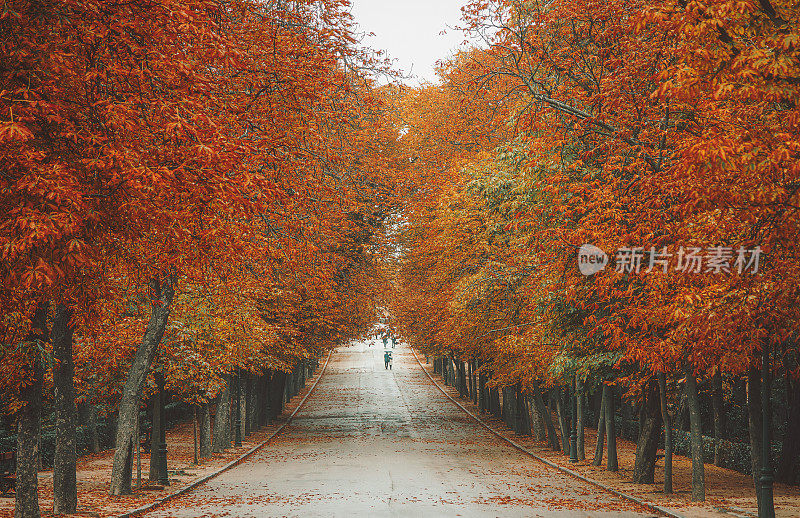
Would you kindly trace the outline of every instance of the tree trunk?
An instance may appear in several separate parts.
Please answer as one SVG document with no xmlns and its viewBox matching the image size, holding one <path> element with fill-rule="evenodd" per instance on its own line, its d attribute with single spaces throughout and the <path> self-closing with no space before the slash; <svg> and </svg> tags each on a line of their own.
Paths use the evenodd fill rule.
<svg viewBox="0 0 800 518">
<path fill-rule="evenodd" d="M 242 444 L 242 437 L 241 402 L 241 373 L 237 368 L 233 375 L 232 394 L 232 407 L 233 437 L 234 447 L 240 447 Z"/>
<path fill-rule="evenodd" d="M 516 407 L 515 411 L 516 421 L 516 432 L 521 435 L 531 435 L 530 421 L 529 420 L 525 402 L 525 398 L 522 392 L 521 384 L 517 383 L 515 386 L 515 397 Z"/>
<path fill-rule="evenodd" d="M 505 424 L 508 428 L 513 430 L 514 426 L 513 411 L 512 406 L 511 387 L 503 387 L 502 390 L 503 399 L 502 400 L 502 409 L 503 407 L 502 417 Z"/>
<path fill-rule="evenodd" d="M 154 378 L 157 388 L 153 400 L 153 421 L 154 425 L 151 431 L 151 451 L 149 479 L 160 483 L 164 485 L 168 485 L 168 479 L 166 449 L 166 427 L 167 427 L 165 406 L 167 398 L 165 388 L 166 381 L 163 372 L 155 371 Z M 140 440 L 137 436 L 136 443 Z"/>
<path fill-rule="evenodd" d="M 712 398 L 713 410 L 714 446 L 714 464 L 717 466 L 722 466 L 722 449 L 721 442 L 724 437 L 724 428 L 725 424 L 724 405 L 722 390 L 722 379 L 721 374 L 718 369 L 712 378 L 713 388 L 713 394 Z"/>
<path fill-rule="evenodd" d="M 272 420 L 272 404 L 270 400 L 270 385 L 272 382 L 272 376 L 274 376 L 272 369 L 267 369 L 267 372 L 264 376 L 264 426 L 268 426 Z"/>
<path fill-rule="evenodd" d="M 459 369 L 459 376 L 460 380 L 459 387 L 459 393 L 461 397 L 465 399 L 469 399 L 469 390 L 467 380 L 466 364 L 462 361 L 458 361 Z"/>
<path fill-rule="evenodd" d="M 193 404 L 193 417 L 192 421 L 193 429 L 193 464 L 195 465 L 199 464 L 199 459 L 198 436 L 198 421 L 197 408 Z"/>
<path fill-rule="evenodd" d="M 576 375 L 575 380 L 575 387 L 577 402 L 576 401 L 577 441 L 577 456 L 580 461 L 585 460 L 586 456 L 585 449 L 585 417 L 584 413 L 585 407 L 585 386 L 584 382 L 579 375 Z"/>
<path fill-rule="evenodd" d="M 550 409 L 545 407 L 543 398 L 537 382 L 533 382 L 532 386 L 534 402 L 537 410 L 544 418 L 545 425 L 547 430 L 547 434 L 550 447 L 555 451 L 557 451 L 561 449 L 556 431 L 552 419 Z"/>
<path fill-rule="evenodd" d="M 229 374 L 225 376 L 226 380 L 225 387 L 218 397 L 214 422 L 214 427 L 212 443 L 212 452 L 221 452 L 230 447 L 231 440 L 229 432 L 230 428 L 231 396 L 231 376 Z"/>
<path fill-rule="evenodd" d="M 472 362 L 471 360 L 467 362 L 467 366 L 468 370 L 467 375 L 468 385 L 467 383 L 469 398 L 475 403 L 475 392 L 473 372 Z"/>
<path fill-rule="evenodd" d="M 17 436 L 15 505 L 14 514 L 15 518 L 40 518 L 40 511 L 38 497 L 38 482 L 40 423 L 42 399 L 43 373 L 39 349 L 48 338 L 46 326 L 49 303 L 39 303 L 32 321 L 32 329 L 27 341 L 35 342 L 28 357 L 27 374 L 24 378 L 29 383 L 20 388 L 19 398 L 22 405 L 17 414 Z"/>
<path fill-rule="evenodd" d="M 608 393 L 605 389 L 605 385 L 603 385 L 602 394 L 600 401 L 600 405 L 597 429 L 596 447 L 592 464 L 595 466 L 600 466 L 602 462 L 605 432 L 605 417 Z"/>
<path fill-rule="evenodd" d="M 498 418 L 502 417 L 502 411 L 501 413 L 499 390 L 497 387 L 492 387 L 489 392 L 489 407 L 490 411 L 494 416 Z"/>
<path fill-rule="evenodd" d="M 672 431 L 672 425 L 667 402 L 667 397 L 666 374 L 661 371 L 658 375 L 661 414 L 664 430 L 664 494 L 670 494 L 673 492 L 672 479 L 672 454 L 673 450 Z"/>
<path fill-rule="evenodd" d="M 762 416 L 761 393 L 761 377 L 760 370 L 755 366 L 751 366 L 748 372 L 746 392 L 747 396 L 748 420 L 748 427 L 750 439 L 751 451 L 751 468 L 755 491 L 759 510 L 761 509 L 761 490 L 760 478 L 762 463 Z M 761 511 L 758 516 L 762 516 Z"/>
<path fill-rule="evenodd" d="M 249 372 L 244 372 L 244 410 L 243 414 L 244 420 L 244 435 L 245 437 L 250 435 L 252 430 L 252 374 Z"/>
<path fill-rule="evenodd" d="M 204 402 L 199 405 L 198 413 L 199 429 L 199 457 L 203 459 L 211 457 L 211 422 L 208 402 Z"/>
<path fill-rule="evenodd" d="M 555 395 L 556 401 L 556 406 L 560 428 L 561 436 L 562 450 L 565 455 L 569 455 L 569 438 L 570 434 L 569 427 L 569 418 L 568 414 L 569 410 L 568 399 L 568 389 L 564 389 L 563 387 L 559 387 L 556 391 Z"/>
<path fill-rule="evenodd" d="M 56 307 L 52 329 L 55 424 L 56 437 L 53 470 L 53 482 L 54 514 L 74 514 L 77 508 L 76 463 L 76 414 L 74 383 L 73 335 L 74 329 L 70 323 L 72 312 L 61 302 Z"/>
<path fill-rule="evenodd" d="M 101 450 L 101 444 L 98 429 L 98 415 L 97 408 L 92 404 L 87 404 L 88 418 L 88 423 L 91 442 L 90 443 L 90 451 L 93 453 L 99 453 Z"/>
<path fill-rule="evenodd" d="M 157 348 L 163 335 L 169 317 L 174 291 L 173 280 L 168 278 L 161 283 L 152 280 L 151 287 L 154 292 L 151 316 L 143 338 L 137 350 L 124 385 L 119 407 L 112 473 L 109 494 L 114 495 L 130 494 L 131 490 L 132 455 L 134 442 L 139 440 L 134 435 L 135 420 L 138 413 L 142 389 Z"/>
<path fill-rule="evenodd" d="M 692 372 L 687 372 L 686 381 L 686 391 L 690 422 L 691 434 L 692 482 L 692 501 L 705 501 L 705 488 L 704 467 L 702 433 L 702 425 L 699 400 L 697 392 L 697 381 Z"/>
<path fill-rule="evenodd" d="M 787 396 L 787 420 L 784 433 L 781 454 L 776 471 L 777 479 L 783 482 L 794 485 L 800 484 L 800 382 L 791 380 L 789 375 L 785 376 Z"/>
<path fill-rule="evenodd" d="M 606 402 L 605 409 L 605 422 L 607 445 L 607 455 L 606 470 L 614 472 L 618 471 L 618 463 L 615 418 L 615 403 L 613 389 L 610 385 L 604 385 L 603 389 L 604 393 L 603 396 Z"/>
<path fill-rule="evenodd" d="M 272 377 L 271 398 L 270 402 L 272 411 L 272 418 L 275 419 L 283 412 L 283 399 L 282 397 L 287 376 L 285 372 L 279 371 L 275 371 Z"/>
<path fill-rule="evenodd" d="M 650 484 L 654 483 L 654 477 L 657 451 L 661 432 L 661 426 L 660 403 L 658 385 L 652 378 L 647 384 L 643 394 L 642 409 L 640 421 L 640 430 L 637 442 L 635 462 L 633 474 L 633 483 L 639 483 Z"/>
<path fill-rule="evenodd" d="M 148 480 L 157 482 L 160 478 L 159 465 L 159 451 L 161 432 L 161 427 L 166 425 L 162 421 L 162 413 L 161 409 L 163 404 L 161 391 L 157 390 L 151 398 L 151 421 L 150 444 L 150 459 Z"/>
<path fill-rule="evenodd" d="M 478 404 L 479 412 L 483 413 L 487 411 L 488 403 L 488 392 L 486 388 L 486 375 L 481 371 L 478 376 Z"/>
<path fill-rule="evenodd" d="M 537 441 L 544 441 L 547 437 L 547 433 L 546 426 L 544 422 L 544 417 L 535 403 L 532 395 L 526 395 L 525 399 L 528 410 L 531 431 Z"/>
</svg>

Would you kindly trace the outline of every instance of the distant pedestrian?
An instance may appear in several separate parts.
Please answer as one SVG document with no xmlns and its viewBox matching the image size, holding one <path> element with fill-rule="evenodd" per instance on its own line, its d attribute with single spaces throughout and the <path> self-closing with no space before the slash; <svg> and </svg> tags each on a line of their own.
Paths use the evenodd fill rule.
<svg viewBox="0 0 800 518">
<path fill-rule="evenodd" d="M 391 369 L 392 361 L 392 355 L 391 351 L 386 350 L 384 354 L 385 369 Z"/>
<path fill-rule="evenodd" d="M 395 348 L 396 340 L 395 336 L 393 335 L 391 339 L 392 345 L 393 350 Z"/>
<path fill-rule="evenodd" d="M 385 349 L 387 346 L 388 339 L 387 335 L 384 334 L 382 338 L 383 344 Z"/>
</svg>

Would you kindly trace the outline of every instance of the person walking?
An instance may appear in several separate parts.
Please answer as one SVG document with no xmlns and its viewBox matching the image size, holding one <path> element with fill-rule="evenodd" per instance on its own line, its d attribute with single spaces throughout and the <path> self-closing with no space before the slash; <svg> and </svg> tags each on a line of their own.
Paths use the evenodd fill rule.
<svg viewBox="0 0 800 518">
<path fill-rule="evenodd" d="M 387 346 L 388 338 L 386 334 L 385 333 L 382 337 L 382 339 L 384 347 L 385 349 Z"/>
<path fill-rule="evenodd" d="M 392 359 L 392 355 L 391 351 L 386 350 L 384 354 L 385 369 L 387 369 L 387 370 L 391 368 Z"/>
<path fill-rule="evenodd" d="M 394 335 L 391 337 L 392 347 L 394 350 L 396 342 L 396 337 Z"/>
</svg>

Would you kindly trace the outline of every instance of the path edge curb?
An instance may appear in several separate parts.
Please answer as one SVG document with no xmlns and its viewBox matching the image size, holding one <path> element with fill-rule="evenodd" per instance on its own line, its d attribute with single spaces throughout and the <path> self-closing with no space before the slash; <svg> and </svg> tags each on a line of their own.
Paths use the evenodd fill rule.
<svg viewBox="0 0 800 518">
<path fill-rule="evenodd" d="M 657 505 L 619 491 L 608 486 L 602 483 L 583 476 L 578 473 L 539 456 L 512 440 L 502 435 L 480 419 L 453 397 L 443 388 L 439 384 L 422 364 L 415 350 L 410 348 L 418 364 L 431 382 L 451 401 L 483 427 L 502 440 L 516 449 L 551 467 L 576 478 L 600 488 L 622 498 L 657 512 L 662 513 L 672 518 L 686 518 L 685 516 Z"/>
<path fill-rule="evenodd" d="M 146 505 L 126 512 L 117 516 L 117 518 L 130 518 L 150 511 L 177 497 L 186 493 L 205 483 L 239 464 L 251 456 L 284 430 L 290 423 L 312 393 L 323 376 L 333 353 L 333 348 L 328 354 L 319 375 L 303 398 L 284 423 L 263 441 L 222 467 L 218 470 L 196 480 L 185 487 Z"/>
</svg>

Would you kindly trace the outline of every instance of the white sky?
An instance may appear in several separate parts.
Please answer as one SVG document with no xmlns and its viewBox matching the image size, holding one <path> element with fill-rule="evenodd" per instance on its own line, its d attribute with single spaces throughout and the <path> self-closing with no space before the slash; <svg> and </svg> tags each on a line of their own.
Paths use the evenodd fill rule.
<svg viewBox="0 0 800 518">
<path fill-rule="evenodd" d="M 423 80 L 438 82 L 434 69 L 435 61 L 448 57 L 452 52 L 464 39 L 463 33 L 452 28 L 460 25 L 461 7 L 468 0 L 351 0 L 354 19 L 359 26 L 357 31 L 376 35 L 364 37 L 363 44 L 374 49 L 387 51 L 389 57 L 394 59 L 394 69 L 400 69 L 406 75 L 417 76 L 404 82 L 414 85 Z M 445 35 L 439 33 L 446 30 Z"/>
</svg>

